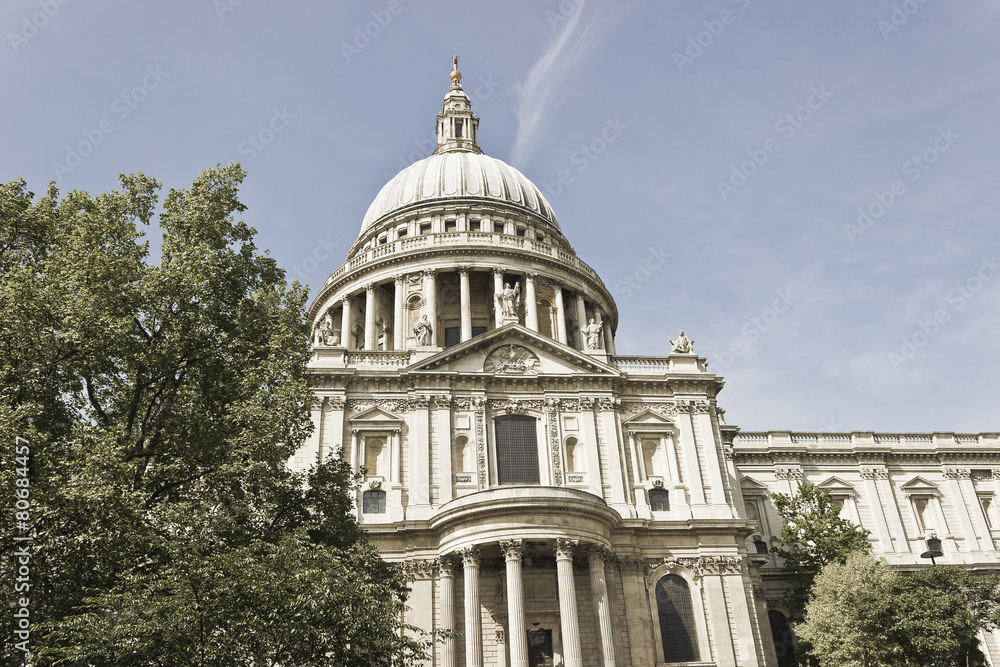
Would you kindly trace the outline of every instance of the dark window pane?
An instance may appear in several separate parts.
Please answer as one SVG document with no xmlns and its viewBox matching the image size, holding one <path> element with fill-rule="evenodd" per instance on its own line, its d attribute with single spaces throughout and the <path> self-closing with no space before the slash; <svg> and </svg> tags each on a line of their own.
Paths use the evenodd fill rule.
<svg viewBox="0 0 1000 667">
<path fill-rule="evenodd" d="M 363 507 L 362 511 L 367 514 L 386 513 L 386 493 L 381 490 L 369 490 L 362 494 Z"/>
<path fill-rule="evenodd" d="M 652 511 L 669 511 L 669 493 L 662 489 L 653 489 L 648 492 L 649 501 Z"/>
<path fill-rule="evenodd" d="M 460 341 L 460 327 L 447 327 L 445 330 L 445 348 L 457 345 Z"/>
<path fill-rule="evenodd" d="M 656 596 L 661 636 L 665 662 L 685 662 L 698 660 L 696 633 L 691 595 L 686 580 L 677 575 L 665 575 L 656 584 Z"/>
<path fill-rule="evenodd" d="M 495 418 L 496 451 L 498 471 L 498 483 L 503 484 L 539 484 L 540 480 L 535 419 L 527 416 L 508 415 Z"/>
<path fill-rule="evenodd" d="M 474 337 L 486 333 L 487 329 L 486 327 L 478 326 L 472 326 L 472 336 Z"/>
<path fill-rule="evenodd" d="M 794 667 L 796 664 L 794 645 L 794 636 L 790 625 L 786 617 L 781 613 L 772 609 L 768 614 L 772 637 L 774 644 L 779 667 Z"/>
</svg>

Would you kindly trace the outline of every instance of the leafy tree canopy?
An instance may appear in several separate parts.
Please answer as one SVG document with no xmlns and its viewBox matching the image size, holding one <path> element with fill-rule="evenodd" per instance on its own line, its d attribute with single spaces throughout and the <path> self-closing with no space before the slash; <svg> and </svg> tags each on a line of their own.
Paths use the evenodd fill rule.
<svg viewBox="0 0 1000 667">
<path fill-rule="evenodd" d="M 869 553 L 868 531 L 840 516 L 840 509 L 827 490 L 808 483 L 800 483 L 795 495 L 774 494 L 773 503 L 783 521 L 782 528 L 776 538 L 780 545 L 774 550 L 784 561 L 784 566 L 790 578 L 790 586 L 785 595 L 785 602 L 794 616 L 800 617 L 805 607 L 813 581 L 823 567 L 830 563 L 844 563 L 853 552 Z"/>
<path fill-rule="evenodd" d="M 308 476 L 289 473 L 284 463 L 310 432 L 309 409 L 312 399 L 305 373 L 308 354 L 304 288 L 286 285 L 284 272 L 253 244 L 254 230 L 234 218 L 245 209 L 237 194 L 245 172 L 235 165 L 206 171 L 186 190 L 171 190 L 162 201 L 160 259 L 153 263 L 142 229 L 154 218 L 161 185 L 142 175 L 122 176 L 120 190 L 95 196 L 74 190 L 61 198 L 54 185 L 37 202 L 22 180 L 0 186 L 0 433 L 3 536 L 31 533 L 31 646 L 35 665 L 409 665 L 426 653 L 427 639 L 399 624 L 408 589 L 400 568 L 383 563 L 351 516 L 351 490 L 358 481 L 339 458 L 317 465 Z M 14 437 L 30 441 L 30 520 L 27 528 L 13 524 Z M 24 657 L 4 632 L 3 662 L 17 665 Z M 12 560 L 3 559 L 4 600 L 12 599 Z"/>
<path fill-rule="evenodd" d="M 991 630 L 1000 624 L 997 602 L 1000 591 L 1000 578 L 997 574 L 977 575 L 958 567 L 938 565 L 910 575 L 900 574 L 885 562 L 857 551 L 848 557 L 845 564 L 832 563 L 824 567 L 816 578 L 812 596 L 807 607 L 806 621 L 795 628 L 800 636 L 811 644 L 811 653 L 823 667 L 863 667 L 917 665 L 931 667 L 962 667 L 985 664 L 979 645 L 979 630 Z"/>
</svg>

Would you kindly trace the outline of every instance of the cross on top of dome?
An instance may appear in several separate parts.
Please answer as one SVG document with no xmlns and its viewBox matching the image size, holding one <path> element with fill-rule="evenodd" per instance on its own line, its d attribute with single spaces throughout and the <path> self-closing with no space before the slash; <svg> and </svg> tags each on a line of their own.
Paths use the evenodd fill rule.
<svg viewBox="0 0 1000 667">
<path fill-rule="evenodd" d="M 453 68 L 450 74 L 451 86 L 444 99 L 442 111 L 437 117 L 437 128 L 438 146 L 434 154 L 453 151 L 466 151 L 478 153 L 482 152 L 478 144 L 478 117 L 472 112 L 470 99 L 461 86 L 461 74 L 458 69 L 458 55 L 453 55 Z"/>
</svg>

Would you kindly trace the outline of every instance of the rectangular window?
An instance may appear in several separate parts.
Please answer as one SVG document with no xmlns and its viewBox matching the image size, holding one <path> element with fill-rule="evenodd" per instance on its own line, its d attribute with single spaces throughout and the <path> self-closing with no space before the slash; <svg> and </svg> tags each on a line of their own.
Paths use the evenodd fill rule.
<svg viewBox="0 0 1000 667">
<path fill-rule="evenodd" d="M 482 326 L 472 326 L 472 336 L 475 337 L 480 335 L 486 333 L 487 328 Z"/>
<path fill-rule="evenodd" d="M 504 234 L 504 224 L 496 221 L 493 225 L 493 230 L 495 234 Z"/>
<path fill-rule="evenodd" d="M 431 223 L 421 223 L 420 226 L 420 234 L 422 235 L 431 234 Z"/>
<path fill-rule="evenodd" d="M 457 231 L 457 224 L 456 220 L 445 220 L 445 232 L 453 232 Z"/>
<path fill-rule="evenodd" d="M 525 228 L 518 227 L 516 230 L 516 236 L 520 237 L 524 237 L 525 235 Z"/>
<path fill-rule="evenodd" d="M 397 230 L 397 236 L 400 238 L 406 237 L 408 232 L 407 228 L 406 227 L 402 227 Z"/>
<path fill-rule="evenodd" d="M 531 417 L 515 415 L 497 416 L 494 420 L 498 483 L 503 484 L 540 484 L 540 479 L 536 427 L 536 420 Z"/>
<path fill-rule="evenodd" d="M 460 342 L 460 327 L 445 327 L 445 347 L 447 348 L 456 345 Z"/>
<path fill-rule="evenodd" d="M 463 120 L 455 120 L 455 138 L 462 138 L 463 134 Z"/>
<path fill-rule="evenodd" d="M 480 220 L 469 220 L 469 231 L 481 231 L 481 224 Z"/>
<path fill-rule="evenodd" d="M 362 493 L 362 501 L 363 507 L 362 512 L 366 514 L 382 514 L 386 512 L 386 492 L 379 490 L 370 490 Z"/>
</svg>

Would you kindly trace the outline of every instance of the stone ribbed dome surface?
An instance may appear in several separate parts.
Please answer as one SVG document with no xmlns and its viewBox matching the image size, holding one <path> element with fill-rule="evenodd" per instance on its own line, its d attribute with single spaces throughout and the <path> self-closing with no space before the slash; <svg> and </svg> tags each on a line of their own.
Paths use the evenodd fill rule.
<svg viewBox="0 0 1000 667">
<path fill-rule="evenodd" d="M 403 169 L 382 188 L 368 209 L 361 228 L 362 233 L 385 216 L 418 204 L 451 199 L 479 199 L 487 203 L 492 200 L 521 208 L 540 217 L 558 230 L 559 226 L 553 209 L 536 186 L 515 168 L 498 159 L 480 153 L 468 151 L 450 151 L 432 155 Z"/>
</svg>

